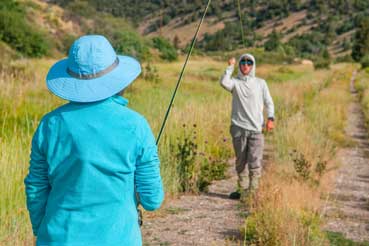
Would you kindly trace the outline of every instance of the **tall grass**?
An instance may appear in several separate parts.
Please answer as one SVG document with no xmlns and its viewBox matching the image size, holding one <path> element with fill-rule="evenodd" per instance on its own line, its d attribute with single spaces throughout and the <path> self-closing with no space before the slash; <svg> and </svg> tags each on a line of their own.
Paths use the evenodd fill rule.
<svg viewBox="0 0 369 246">
<path fill-rule="evenodd" d="M 359 94 L 359 98 L 360 102 L 363 107 L 363 111 L 365 116 L 366 123 L 369 127 L 369 67 L 365 69 L 361 70 L 358 75 L 355 82 L 355 87 L 357 90 Z"/>
<path fill-rule="evenodd" d="M 0 75 L 0 85 L 2 89 L 0 93 L 0 141 L 1 145 L 0 168 L 0 245 L 24 245 L 31 241 L 32 234 L 25 204 L 25 200 L 23 180 L 27 173 L 31 138 L 42 116 L 65 102 L 52 95 L 47 91 L 44 80 L 47 71 L 54 61 L 41 59 L 39 60 L 18 60 L 2 65 Z M 203 167 L 213 168 L 210 164 L 216 160 L 225 163 L 229 158 L 232 152 L 229 143 L 228 134 L 230 107 L 230 98 L 220 86 L 214 76 L 219 77 L 223 69 L 223 64 L 215 63 L 210 60 L 205 61 L 206 65 L 202 65 L 203 60 L 194 60 L 189 65 L 189 69 L 176 100 L 159 146 L 162 176 L 167 194 L 177 194 L 180 190 L 180 175 L 178 165 L 179 161 L 176 156 L 178 149 L 172 148 L 181 142 L 189 130 L 196 128 L 196 138 L 192 139 L 197 145 L 196 166 L 196 175 L 202 170 L 209 174 Z M 157 64 L 161 83 L 153 83 L 139 78 L 131 87 L 127 89 L 124 96 L 130 100 L 129 106 L 144 115 L 150 123 L 156 136 L 160 127 L 176 81 L 182 62 Z M 202 185 L 209 181 L 204 177 L 196 176 L 196 180 L 201 180 Z M 214 69 L 214 65 L 218 74 L 209 73 L 209 69 Z"/>
<path fill-rule="evenodd" d="M 341 133 L 345 116 L 343 108 L 346 102 L 344 90 L 346 75 L 342 73 L 324 71 L 316 72 L 310 66 L 294 65 L 287 68 L 279 66 L 263 65 L 257 69 L 258 76 L 268 79 L 272 95 L 275 99 L 277 116 L 277 129 L 267 140 L 274 146 L 275 166 L 266 173 L 259 202 L 255 208 L 256 214 L 247 223 L 251 229 L 253 224 L 270 236 L 269 240 L 276 238 L 282 242 L 292 242 L 299 239 L 307 241 L 311 233 L 320 234 L 319 230 L 315 228 L 317 219 L 316 215 L 320 202 L 316 191 L 309 186 L 294 179 L 293 162 L 289 155 L 290 149 L 296 149 L 305 154 L 309 161 L 316 163 L 319 155 L 326 160 L 331 160 L 336 144 L 343 140 Z M 65 102 L 52 95 L 47 91 L 44 81 L 45 75 L 54 60 L 36 59 L 38 60 L 18 60 L 1 66 L 0 77 L 0 148 L 1 152 L 0 161 L 0 245 L 31 245 L 32 234 L 25 204 L 23 180 L 27 172 L 31 137 L 41 117 L 46 113 Z M 218 80 L 225 67 L 225 63 L 215 61 L 204 57 L 191 59 L 159 146 L 161 161 L 161 170 L 166 192 L 175 195 L 181 190 L 181 176 L 178 157 L 179 145 L 183 144 L 184 137 L 192 131 L 196 132 L 191 139 L 196 145 L 196 156 L 192 176 L 197 183 L 206 184 L 213 178 L 220 177 L 221 167 L 217 164 L 224 163 L 233 155 L 228 131 L 230 122 L 231 95 L 219 86 Z M 124 96 L 129 99 L 129 106 L 144 115 L 149 121 L 155 135 L 159 130 L 182 64 L 182 60 L 175 63 L 155 63 L 159 79 L 155 83 L 139 78 L 126 90 Z M 273 230 L 265 226 L 268 224 L 274 225 Z M 251 233 L 258 238 L 259 232 Z M 278 212 L 272 214 L 273 208 Z"/>
<path fill-rule="evenodd" d="M 340 64 L 335 66 L 332 71 L 321 71 L 317 73 L 310 73 L 313 77 L 303 77 L 297 85 L 294 81 L 271 85 L 276 99 L 277 119 L 277 129 L 267 140 L 273 148 L 274 158 L 269 164 L 260 189 L 254 200 L 248 205 L 251 210 L 251 216 L 246 219 L 244 231 L 247 242 L 259 245 L 328 245 L 325 235 L 319 227 L 323 221 L 322 211 L 324 204 L 321 199 L 331 188 L 331 179 L 338 164 L 334 158 L 336 149 L 347 144 L 344 134 L 344 129 L 346 122 L 346 112 L 347 106 L 352 99 L 349 93 L 349 82 L 354 66 Z M 298 152 L 303 156 L 306 170 L 309 174 L 308 178 L 302 180 L 296 168 L 296 157 L 290 154 Z M 320 175 L 315 173 L 317 165 L 327 165 Z M 329 174 L 321 176 L 325 170 L 329 170 Z"/>
</svg>

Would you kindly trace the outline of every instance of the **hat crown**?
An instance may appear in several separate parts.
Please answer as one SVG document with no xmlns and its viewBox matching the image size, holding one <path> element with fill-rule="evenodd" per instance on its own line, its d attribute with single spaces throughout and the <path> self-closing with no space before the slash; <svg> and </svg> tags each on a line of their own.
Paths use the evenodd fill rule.
<svg viewBox="0 0 369 246">
<path fill-rule="evenodd" d="M 68 62 L 68 69 L 77 74 L 84 75 L 92 75 L 102 71 L 112 65 L 117 58 L 117 56 L 113 48 L 108 40 L 104 36 L 96 35 L 86 35 L 76 40 L 71 47 L 69 51 Z"/>
</svg>

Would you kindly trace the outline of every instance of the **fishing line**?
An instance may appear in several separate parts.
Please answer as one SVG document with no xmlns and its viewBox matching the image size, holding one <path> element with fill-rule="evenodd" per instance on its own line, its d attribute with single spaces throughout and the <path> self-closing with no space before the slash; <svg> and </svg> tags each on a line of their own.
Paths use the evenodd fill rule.
<svg viewBox="0 0 369 246">
<path fill-rule="evenodd" d="M 183 66 L 179 77 L 174 91 L 169 105 L 164 118 L 163 122 L 156 141 L 157 146 L 159 142 L 163 131 L 165 127 L 168 117 L 174 101 L 177 91 L 179 87 L 189 59 L 192 53 L 192 51 L 196 42 L 199 31 L 207 12 L 211 2 L 211 0 L 208 0 L 208 2 L 200 22 L 198 26 L 195 34 L 192 40 L 191 45 L 184 64 Z"/>
</svg>

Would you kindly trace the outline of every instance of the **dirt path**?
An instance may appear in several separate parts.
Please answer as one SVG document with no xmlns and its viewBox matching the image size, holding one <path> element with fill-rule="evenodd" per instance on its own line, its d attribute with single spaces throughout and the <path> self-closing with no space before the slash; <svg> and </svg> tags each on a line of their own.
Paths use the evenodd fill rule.
<svg viewBox="0 0 369 246">
<path fill-rule="evenodd" d="M 209 188 L 209 192 L 199 195 L 183 195 L 178 199 L 172 201 L 163 208 L 163 216 L 152 219 L 145 218 L 144 224 L 142 229 L 144 245 L 236 245 L 240 245 L 235 241 L 240 241 L 240 236 L 239 229 L 243 221 L 240 215 L 239 202 L 228 199 L 229 192 L 233 190 L 236 183 L 236 175 L 231 166 L 229 168 L 229 179 L 214 182 Z"/>
<path fill-rule="evenodd" d="M 154 218 L 145 218 L 142 230 L 144 245 L 161 245 L 170 246 L 175 245 L 218 246 L 224 246 L 243 245 L 243 240 L 240 233 L 240 230 L 244 222 L 245 217 L 240 205 L 239 201 L 231 200 L 228 197 L 229 193 L 235 190 L 237 177 L 234 166 L 234 160 L 230 161 L 227 175 L 228 179 L 213 182 L 209 188 L 209 192 L 198 195 L 183 195 L 178 199 L 172 201 L 161 209 L 162 213 Z M 264 167 L 267 163 L 271 156 L 272 151 L 271 147 L 267 145 L 264 150 Z"/>
<path fill-rule="evenodd" d="M 327 221 L 325 228 L 330 231 L 338 232 L 342 233 L 345 237 L 355 241 L 369 241 L 369 141 L 368 130 L 365 126 L 364 116 L 360 105 L 358 101 L 358 95 L 354 88 L 355 72 L 351 81 L 351 92 L 355 98 L 354 102 L 349 105 L 348 122 L 346 129 L 347 137 L 351 138 L 354 142 L 356 146 L 343 149 L 338 153 L 338 157 L 342 164 L 339 170 L 334 190 L 330 197 L 330 201 L 326 209 Z"/>
</svg>

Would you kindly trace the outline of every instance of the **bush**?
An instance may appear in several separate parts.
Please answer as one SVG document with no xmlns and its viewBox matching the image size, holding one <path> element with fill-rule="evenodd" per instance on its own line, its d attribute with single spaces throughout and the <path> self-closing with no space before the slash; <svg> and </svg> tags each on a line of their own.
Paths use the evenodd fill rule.
<svg viewBox="0 0 369 246">
<path fill-rule="evenodd" d="M 74 1 L 69 3 L 67 3 L 69 4 L 65 7 L 73 13 L 77 14 L 80 16 L 86 17 L 89 18 L 94 18 L 92 17 L 96 16 L 96 11 L 94 7 L 89 3 L 86 1 Z"/>
<path fill-rule="evenodd" d="M 350 63 L 353 62 L 353 57 L 352 59 L 351 55 L 344 55 L 346 56 L 342 56 L 336 57 L 335 62 L 337 63 L 346 62 Z"/>
<path fill-rule="evenodd" d="M 154 48 L 158 49 L 161 54 L 160 55 L 161 58 L 168 61 L 173 61 L 177 60 L 178 57 L 176 49 L 173 46 L 169 41 L 161 37 L 156 37 L 152 39 Z"/>
<path fill-rule="evenodd" d="M 196 131 L 193 129 L 188 132 L 185 129 L 186 125 L 183 125 L 185 131 L 184 132 L 182 138 L 179 138 L 177 144 L 171 146 L 171 152 L 175 153 L 177 164 L 177 171 L 179 179 L 179 188 L 180 192 L 197 191 L 196 183 L 197 183 L 196 169 L 196 165 L 195 160 L 196 162 L 197 152 L 198 146 L 196 142 Z"/>
<path fill-rule="evenodd" d="M 161 80 L 158 73 L 157 68 L 155 66 L 151 66 L 149 61 L 145 67 L 144 67 L 142 75 L 144 79 L 144 80 L 152 82 L 158 84 Z"/>
<path fill-rule="evenodd" d="M 113 45 L 116 50 L 117 53 L 121 53 L 125 55 L 129 55 L 137 58 L 141 60 L 146 60 L 151 57 L 150 56 L 149 48 L 146 44 L 138 34 L 132 31 L 118 31 L 114 33 L 113 32 L 112 43 Z"/>
<path fill-rule="evenodd" d="M 86 25 L 85 29 L 88 29 L 87 34 L 99 34 L 103 35 L 108 38 L 112 45 L 118 53 L 135 57 L 142 61 L 147 60 L 151 57 L 151 55 L 148 42 L 134 29 L 131 24 L 124 20 L 110 15 L 101 14 L 98 11 L 93 17 L 93 25 Z"/>
<path fill-rule="evenodd" d="M 314 68 L 317 69 L 329 69 L 330 67 L 330 60 L 328 59 L 326 59 L 322 57 L 319 57 L 314 59 Z"/>
<path fill-rule="evenodd" d="M 170 144 L 170 151 L 175 158 L 176 166 L 176 170 L 178 177 L 178 190 L 181 192 L 196 192 L 206 191 L 213 180 L 217 180 L 224 179 L 227 166 L 227 161 L 229 158 L 229 152 L 225 146 L 228 139 L 223 138 L 222 144 L 216 147 L 211 147 L 203 152 L 200 152 L 198 141 L 199 134 L 196 128 L 196 124 L 189 127 L 183 124 L 182 134 L 177 138 L 176 142 Z M 204 144 L 208 144 L 206 140 Z"/>
<path fill-rule="evenodd" d="M 362 58 L 360 62 L 363 69 L 369 67 L 369 54 L 366 55 Z"/>
<path fill-rule="evenodd" d="M 9 45 L 9 46 L 23 54 L 30 57 L 39 57 L 47 54 L 50 47 L 49 42 L 44 38 L 42 34 L 27 24 L 24 16 L 22 12 L 14 10 L 15 11 L 10 10 L 2 9 L 0 11 L 0 39 Z"/>
<path fill-rule="evenodd" d="M 274 29 L 272 33 L 268 35 L 268 39 L 264 44 L 264 49 L 267 51 L 276 51 L 281 44 L 280 40 L 280 36 Z"/>
<path fill-rule="evenodd" d="M 225 174 L 227 166 L 227 164 L 223 161 L 225 160 L 211 159 L 210 160 L 205 158 L 201 165 L 200 170 L 200 174 L 197 181 L 197 186 L 200 192 L 201 191 L 207 191 L 208 187 L 214 179 L 215 180 L 220 180 L 225 178 Z"/>
<path fill-rule="evenodd" d="M 325 174 L 327 165 L 327 161 L 324 160 L 319 157 L 318 161 L 315 164 L 310 161 L 301 153 L 296 150 L 292 150 L 294 151 L 290 154 L 294 163 L 294 168 L 297 175 L 296 177 L 297 179 L 308 183 L 315 186 L 320 184 L 321 177 Z"/>
<path fill-rule="evenodd" d="M 248 246 L 249 245 L 279 246 L 284 245 L 325 245 L 325 234 L 320 229 L 321 221 L 319 215 L 314 213 L 302 210 L 297 210 L 286 207 L 275 207 L 275 199 L 281 199 L 280 195 L 275 194 L 274 197 L 264 197 L 264 200 L 258 202 L 264 203 L 254 211 L 246 218 L 244 227 L 240 230 Z M 256 199 L 262 199 L 260 196 Z"/>
<path fill-rule="evenodd" d="M 301 57 L 309 58 L 313 55 L 317 55 L 322 53 L 326 48 L 325 39 L 325 35 L 319 32 L 313 31 L 314 32 L 304 34 L 291 38 L 287 43 L 287 44 L 295 49 L 297 55 Z"/>
</svg>

